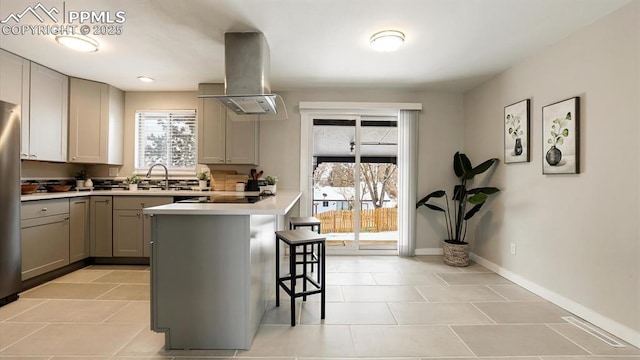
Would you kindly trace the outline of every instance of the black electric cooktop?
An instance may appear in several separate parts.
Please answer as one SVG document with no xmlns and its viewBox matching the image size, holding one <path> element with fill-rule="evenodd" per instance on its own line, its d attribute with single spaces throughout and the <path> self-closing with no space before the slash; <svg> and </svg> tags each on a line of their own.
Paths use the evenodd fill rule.
<svg viewBox="0 0 640 360">
<path fill-rule="evenodd" d="M 194 198 L 187 199 L 179 201 L 179 203 L 237 203 L 248 204 L 255 203 L 264 199 L 267 196 L 262 196 L 228 195 L 212 195 L 210 196 L 206 196 Z"/>
</svg>

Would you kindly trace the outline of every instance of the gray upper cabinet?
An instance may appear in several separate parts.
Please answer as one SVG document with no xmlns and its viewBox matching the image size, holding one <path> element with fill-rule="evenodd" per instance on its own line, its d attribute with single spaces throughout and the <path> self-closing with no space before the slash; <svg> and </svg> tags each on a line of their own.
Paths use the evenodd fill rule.
<svg viewBox="0 0 640 360">
<path fill-rule="evenodd" d="M 204 164 L 246 164 L 257 165 L 259 161 L 259 122 L 256 116 L 247 115 L 239 116 L 234 114 L 230 111 L 216 99 L 198 99 L 198 162 Z M 199 94 L 224 94 L 224 84 L 199 84 Z"/>
<path fill-rule="evenodd" d="M 69 88 L 69 128 L 68 161 L 75 163 L 108 164 L 122 165 L 123 161 L 123 131 L 124 109 L 124 93 L 120 90 L 104 83 L 75 78 L 71 78 Z"/>
<path fill-rule="evenodd" d="M 22 136 L 21 143 L 22 147 L 21 154 L 21 158 L 28 159 L 29 151 L 29 107 L 30 65 L 30 61 L 8 52 L 0 49 L 0 100 L 19 105 L 21 106 L 21 132 Z"/>
<path fill-rule="evenodd" d="M 68 77 L 62 74 L 32 62 L 30 72 L 30 110 L 28 135 L 29 143 L 26 159 L 59 162 L 66 162 L 67 156 L 68 100 Z M 23 140 L 25 135 L 23 127 Z"/>
</svg>

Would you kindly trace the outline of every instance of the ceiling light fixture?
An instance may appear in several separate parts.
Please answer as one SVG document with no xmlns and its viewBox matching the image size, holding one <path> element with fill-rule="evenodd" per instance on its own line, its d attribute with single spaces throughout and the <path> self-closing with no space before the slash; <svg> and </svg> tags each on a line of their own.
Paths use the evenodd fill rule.
<svg viewBox="0 0 640 360">
<path fill-rule="evenodd" d="M 94 52 L 98 51 L 99 46 L 99 42 L 96 40 L 87 36 L 78 34 L 66 34 L 64 35 L 58 35 L 54 38 L 59 44 L 76 51 L 85 52 Z"/>
<path fill-rule="evenodd" d="M 386 30 L 375 33 L 370 39 L 370 43 L 371 47 L 377 51 L 384 52 L 390 52 L 395 51 L 400 48 L 403 44 L 405 39 L 405 35 L 401 32 L 396 30 Z"/>
<path fill-rule="evenodd" d="M 144 76 L 138 76 L 138 79 L 143 82 L 149 83 L 154 82 L 154 79 L 150 77 Z"/>
</svg>

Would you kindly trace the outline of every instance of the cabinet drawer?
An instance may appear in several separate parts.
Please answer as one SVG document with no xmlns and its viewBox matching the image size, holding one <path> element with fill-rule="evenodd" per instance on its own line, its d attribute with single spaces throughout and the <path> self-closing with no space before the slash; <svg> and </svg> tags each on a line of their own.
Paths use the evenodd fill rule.
<svg viewBox="0 0 640 360">
<path fill-rule="evenodd" d="M 49 200 L 45 200 L 22 202 L 21 205 L 21 219 L 23 220 L 63 214 L 69 214 L 69 199 L 51 199 Z"/>
<path fill-rule="evenodd" d="M 173 202 L 173 197 L 151 196 L 118 196 L 114 198 L 113 210 L 139 210 L 143 208 L 162 205 L 169 204 Z"/>
</svg>

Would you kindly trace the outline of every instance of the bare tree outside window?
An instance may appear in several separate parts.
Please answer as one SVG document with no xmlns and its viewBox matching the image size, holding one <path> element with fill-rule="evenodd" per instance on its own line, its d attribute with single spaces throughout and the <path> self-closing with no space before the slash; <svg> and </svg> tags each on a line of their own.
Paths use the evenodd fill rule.
<svg viewBox="0 0 640 360">
<path fill-rule="evenodd" d="M 136 169 L 146 169 L 155 163 L 160 162 L 166 165 L 170 170 L 187 171 L 195 171 L 196 163 L 196 114 L 194 109 L 190 111 L 168 111 L 136 112 Z"/>
<path fill-rule="evenodd" d="M 361 182 L 360 200 L 370 200 L 375 208 L 380 208 L 384 206 L 384 201 L 390 199 L 397 200 L 397 165 L 388 163 L 362 163 L 360 166 Z M 336 191 L 342 195 L 345 201 L 349 201 L 351 209 L 355 193 L 355 163 L 333 163 L 325 162 L 318 165 L 314 173 L 314 182 L 317 186 L 324 187 L 332 187 L 337 189 Z"/>
<path fill-rule="evenodd" d="M 388 195 L 392 199 L 397 199 L 397 165 L 386 163 L 361 163 L 360 166 L 361 181 L 364 185 L 365 192 L 369 194 L 375 208 L 382 208 L 385 200 L 385 195 Z"/>
</svg>

